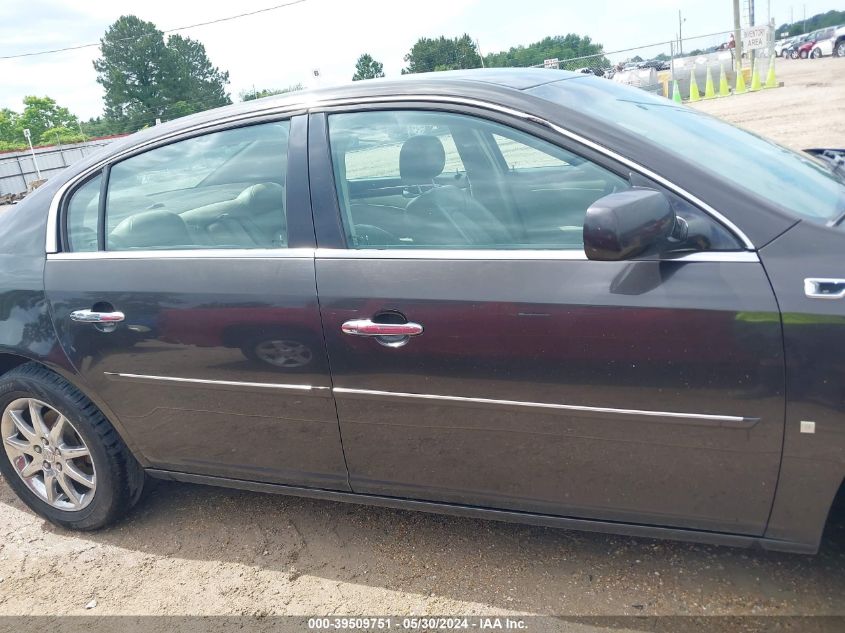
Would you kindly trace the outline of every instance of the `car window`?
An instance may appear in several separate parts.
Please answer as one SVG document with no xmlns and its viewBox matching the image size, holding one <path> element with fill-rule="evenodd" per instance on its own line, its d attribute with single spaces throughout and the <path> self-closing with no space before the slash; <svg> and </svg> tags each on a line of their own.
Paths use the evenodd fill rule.
<svg viewBox="0 0 845 633">
<path fill-rule="evenodd" d="M 799 218 L 825 223 L 835 218 L 845 210 L 845 179 L 807 154 L 800 154 L 692 108 L 674 105 L 671 101 L 643 91 L 585 76 L 565 82 L 554 82 L 528 90 L 533 94 L 571 108 L 582 108 L 585 103 L 590 104 L 590 116 L 607 123 L 647 142 L 656 144 L 677 157 L 752 193 Z"/>
<path fill-rule="evenodd" d="M 355 248 L 427 248 L 582 249 L 582 224 L 587 208 L 600 197 L 630 187 L 626 179 L 550 143 L 497 123 L 461 114 L 402 110 L 338 114 L 328 117 L 335 178 L 349 245 Z"/>
<path fill-rule="evenodd" d="M 74 192 L 68 203 L 67 210 L 67 233 L 69 249 L 76 252 L 98 251 L 97 227 L 98 223 L 98 215 L 102 175 L 98 175 L 89 180 Z"/>
<path fill-rule="evenodd" d="M 330 115 L 329 130 L 336 185 L 348 246 L 358 249 L 524 249 L 579 250 L 583 249 L 583 222 L 587 209 L 600 197 L 635 186 L 661 189 L 658 185 L 641 177 L 626 179 L 582 157 L 543 140 L 501 124 L 462 114 L 402 110 Z M 730 233 L 701 210 L 663 189 L 677 215 L 690 225 L 690 239 L 677 247 L 682 250 L 733 250 L 741 247 Z"/>
<path fill-rule="evenodd" d="M 105 222 L 106 250 L 265 248 L 278 248 L 287 246 L 287 227 L 285 215 L 285 187 L 289 122 L 277 122 L 211 133 L 170 144 L 129 158 L 112 166 L 109 174 Z"/>
</svg>

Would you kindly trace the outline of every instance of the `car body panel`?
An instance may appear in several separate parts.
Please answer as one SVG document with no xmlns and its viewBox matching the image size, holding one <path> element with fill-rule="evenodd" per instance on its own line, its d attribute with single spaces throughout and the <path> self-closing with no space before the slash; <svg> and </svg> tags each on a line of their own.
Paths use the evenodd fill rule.
<svg viewBox="0 0 845 633">
<path fill-rule="evenodd" d="M 259 100 L 193 115 L 125 137 L 68 169 L 4 214 L 0 223 L 0 297 L 6 307 L 0 332 L 0 352 L 45 363 L 81 389 L 109 418 L 141 463 L 157 476 L 559 526 L 807 551 L 816 549 L 827 510 L 843 475 L 842 406 L 835 392 L 841 365 L 838 303 L 804 302 L 794 284 L 803 274 L 836 276 L 842 256 L 841 231 L 811 225 L 617 124 L 591 119 L 588 108 L 563 106 L 543 96 L 550 85 L 563 90 L 569 81 L 605 81 L 594 77 L 552 70 L 469 71 L 367 82 Z M 331 171 L 320 164 L 321 147 L 298 135 L 288 194 L 301 211 L 288 220 L 303 251 L 295 257 L 191 257 L 112 260 L 61 253 L 56 193 L 114 158 L 208 130 L 312 112 L 312 138 L 325 138 L 323 111 L 415 102 L 449 110 L 471 107 L 518 120 L 521 130 L 568 144 L 589 158 L 619 155 L 705 202 L 731 220 L 762 258 L 718 261 L 597 263 L 581 259 L 433 258 L 344 257 L 335 251 L 344 247 Z M 315 336 L 315 366 L 306 372 L 256 365 L 242 353 L 241 336 L 278 322 Z M 338 325 L 348 316 L 366 316 L 387 306 L 421 315 L 428 331 L 401 349 L 341 336 Z M 104 294 L 116 305 L 130 299 L 132 331 L 104 346 L 92 332 L 66 322 L 69 309 L 88 307 Z M 343 437 L 356 489 L 376 492 L 355 496 L 348 483 L 333 395 L 351 434 Z M 797 432 L 798 418 L 818 422 L 815 436 Z M 139 369 L 165 377 L 217 382 L 165 383 Z M 399 398 L 395 395 L 450 395 L 453 400 Z M 467 477 L 467 489 L 454 490 L 458 474 Z M 173 275 L 173 259 L 178 259 L 185 277 Z M 329 340 L 332 381 L 322 336 Z M 289 391 L 268 384 L 312 388 Z M 51 305 L 43 294 L 45 269 Z M 395 497 L 424 494 L 426 501 Z M 800 246 L 813 243 L 812 258 Z"/>
<path fill-rule="evenodd" d="M 802 222 L 760 251 L 760 256 L 772 281 L 782 313 L 787 371 L 786 429 L 784 441 L 783 463 L 776 501 L 766 535 L 775 538 L 789 538 L 817 544 L 820 540 L 828 509 L 845 476 L 845 400 L 842 386 L 845 381 L 845 299 L 809 299 L 804 292 L 805 278 L 843 278 L 842 254 L 845 250 L 845 236 L 842 229 Z M 802 433 L 801 422 L 814 422 L 814 433 Z M 808 251 L 808 245 L 812 245 L 812 255 Z"/>
</svg>

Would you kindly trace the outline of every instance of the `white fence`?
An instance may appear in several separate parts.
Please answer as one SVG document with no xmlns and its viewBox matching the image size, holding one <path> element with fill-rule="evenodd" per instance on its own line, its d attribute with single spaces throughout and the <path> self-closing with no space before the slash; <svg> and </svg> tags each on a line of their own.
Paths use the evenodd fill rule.
<svg viewBox="0 0 845 633">
<path fill-rule="evenodd" d="M 38 179 L 38 170 L 42 179 L 46 179 L 94 152 L 101 147 L 109 144 L 115 139 L 99 139 L 81 143 L 35 148 L 35 158 L 38 167 L 37 171 L 31 154 L 29 150 L 4 153 L 0 154 L 0 196 L 7 194 L 19 194 L 27 192 L 30 183 Z"/>
</svg>

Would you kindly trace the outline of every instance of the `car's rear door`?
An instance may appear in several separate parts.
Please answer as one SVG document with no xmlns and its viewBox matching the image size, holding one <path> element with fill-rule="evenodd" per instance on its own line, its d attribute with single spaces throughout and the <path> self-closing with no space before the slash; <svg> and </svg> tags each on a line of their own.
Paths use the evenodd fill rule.
<svg viewBox="0 0 845 633">
<path fill-rule="evenodd" d="M 585 207 L 602 195 L 637 184 L 656 185 L 584 146 L 569 144 L 538 127 L 502 114 L 452 105 L 379 105 L 352 112 L 329 110 L 311 115 L 309 153 L 318 247 L 316 265 L 321 308 L 351 486 L 357 492 L 588 518 L 754 534 L 763 532 L 777 480 L 783 431 L 783 361 L 780 322 L 773 293 L 757 257 L 704 211 L 668 191 L 676 211 L 688 220 L 695 239 L 684 245 L 688 254 L 661 261 L 596 262 L 585 259 L 580 237 Z M 376 182 L 387 177 L 402 181 L 400 191 L 377 192 Z M 457 185 L 442 185 L 449 173 Z"/>
<path fill-rule="evenodd" d="M 67 195 L 60 214 L 63 251 L 47 256 L 46 287 L 61 344 L 81 375 L 118 419 L 151 468 L 336 489 L 348 487 L 318 311 L 313 256 L 314 241 L 307 181 L 307 118 L 297 118 L 187 133 L 114 160 Z"/>
</svg>

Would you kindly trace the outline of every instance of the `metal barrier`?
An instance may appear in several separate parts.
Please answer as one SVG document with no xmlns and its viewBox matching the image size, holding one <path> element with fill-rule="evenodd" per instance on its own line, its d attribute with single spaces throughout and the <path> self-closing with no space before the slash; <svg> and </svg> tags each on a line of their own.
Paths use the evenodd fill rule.
<svg viewBox="0 0 845 633">
<path fill-rule="evenodd" d="M 0 196 L 8 194 L 22 194 L 28 192 L 30 184 L 40 179 L 46 179 L 110 143 L 113 139 L 99 139 L 82 143 L 35 148 L 35 162 L 29 150 L 24 150 L 0 154 Z"/>
</svg>

